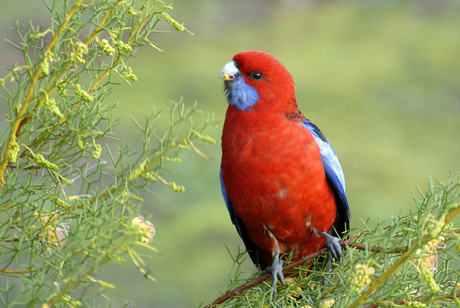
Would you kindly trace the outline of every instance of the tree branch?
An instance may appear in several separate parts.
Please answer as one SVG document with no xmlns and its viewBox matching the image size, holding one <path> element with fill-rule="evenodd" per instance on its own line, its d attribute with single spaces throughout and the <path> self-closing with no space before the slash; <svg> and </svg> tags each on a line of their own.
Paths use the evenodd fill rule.
<svg viewBox="0 0 460 308">
<path fill-rule="evenodd" d="M 20 128 L 28 122 L 27 118 L 21 119 L 24 115 L 27 108 L 32 99 L 34 91 L 35 85 L 40 76 L 42 72 L 42 70 L 39 66 L 36 71 L 33 75 L 29 70 L 31 79 L 30 86 L 25 99 L 23 105 L 21 109 L 18 113 L 17 118 L 14 122 L 11 128 L 11 131 L 6 148 L 3 159 L 0 166 L 0 189 L 2 188 L 4 181 L 4 175 L 8 164 L 9 158 L 9 154 L 12 148 L 11 144 L 17 140 L 17 135 Z M 67 15 L 65 21 L 61 25 L 57 33 L 53 37 L 48 47 L 47 51 L 51 51 L 54 47 L 59 37 L 66 28 L 68 23 L 71 18 L 82 4 L 83 0 L 78 0 L 76 4 L 72 8 Z M 51 57 L 48 54 L 47 57 Z"/>
<path fill-rule="evenodd" d="M 204 307 L 206 308 L 210 308 L 222 303 L 230 299 L 231 297 L 241 295 L 242 292 L 247 289 L 263 282 L 271 277 L 270 274 L 264 274 L 254 279 L 249 281 L 233 290 L 228 291 L 223 294 L 217 299 L 212 303 Z M 328 248 L 325 247 L 313 253 L 312 253 L 297 261 L 284 266 L 283 267 L 283 272 L 285 271 L 301 265 L 319 256 L 328 251 Z M 341 241 L 339 242 L 342 247 L 347 246 L 355 248 L 361 250 L 369 250 L 373 252 L 381 252 L 385 250 L 380 247 L 375 246 L 368 248 L 363 244 L 353 242 L 359 237 L 355 237 L 350 239 Z M 407 251 L 407 248 L 399 248 L 389 251 L 385 251 L 388 253 L 402 253 Z"/>
</svg>

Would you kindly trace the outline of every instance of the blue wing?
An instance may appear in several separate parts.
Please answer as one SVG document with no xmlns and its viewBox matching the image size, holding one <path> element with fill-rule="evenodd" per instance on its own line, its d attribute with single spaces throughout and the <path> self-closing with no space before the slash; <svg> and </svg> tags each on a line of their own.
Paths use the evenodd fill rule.
<svg viewBox="0 0 460 308">
<path fill-rule="evenodd" d="M 340 163 L 332 147 L 320 130 L 315 124 L 308 120 L 304 120 L 301 124 L 311 132 L 320 149 L 321 159 L 326 175 L 326 177 L 334 192 L 337 206 L 337 216 L 334 225 L 337 233 L 341 236 L 344 231 L 348 230 L 351 219 L 350 209 L 347 201 L 344 175 Z"/>
<path fill-rule="evenodd" d="M 262 257 L 259 249 L 256 245 L 250 238 L 248 234 L 245 226 L 242 220 L 236 213 L 233 206 L 232 202 L 229 200 L 222 177 L 222 170 L 220 170 L 220 178 L 221 188 L 224 200 L 232 221 L 236 228 L 239 235 L 243 241 L 250 256 L 254 264 L 264 270 L 267 266 L 265 261 Z"/>
</svg>

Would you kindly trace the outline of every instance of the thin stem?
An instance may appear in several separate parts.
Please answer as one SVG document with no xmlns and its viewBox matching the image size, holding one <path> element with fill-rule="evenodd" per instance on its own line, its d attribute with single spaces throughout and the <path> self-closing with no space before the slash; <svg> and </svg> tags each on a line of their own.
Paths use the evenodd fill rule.
<svg viewBox="0 0 460 308">
<path fill-rule="evenodd" d="M 0 269 L 0 273 L 13 274 L 22 274 L 36 272 L 36 270 L 31 269 L 19 271 L 16 270 L 12 270 Z"/>
<path fill-rule="evenodd" d="M 119 1 L 115 4 L 115 8 L 110 9 L 104 16 L 102 19 L 100 24 L 99 25 L 88 38 L 85 42 L 86 45 L 89 45 L 97 36 L 103 29 L 102 28 L 105 24 L 110 16 L 115 10 L 116 7 L 120 6 L 123 2 L 124 1 Z"/>
<path fill-rule="evenodd" d="M 85 42 L 85 45 L 89 45 L 94 39 L 102 29 L 105 24 L 112 13 L 114 12 L 115 8 L 111 8 L 105 15 L 102 19 L 100 24 L 96 29 Z M 31 115 L 27 115 L 26 118 L 22 119 L 17 129 L 15 134 L 17 139 L 19 136 L 19 132 L 22 127 L 30 121 L 32 117 Z M 98 80 L 92 88 L 88 93 L 91 94 L 94 90 L 97 85 L 107 76 L 111 69 L 109 68 Z M 55 80 L 60 80 L 65 73 L 74 63 L 69 63 L 67 67 L 61 71 L 59 75 Z M 43 105 L 46 99 L 46 96 L 43 96 L 38 103 L 34 109 L 34 112 Z M 47 92 L 48 98 L 53 93 L 56 88 L 57 87 L 53 86 Z M 81 104 L 81 100 L 72 110 L 74 112 Z M 61 123 L 65 122 L 69 116 L 65 116 L 60 122 Z M 117 7 L 123 3 L 123 1 L 120 1 L 114 6 Z M 120 57 L 120 53 L 116 59 L 114 63 L 116 63 Z M 66 18 L 66 24 L 70 19 L 71 18 Z M 1 178 L 0 180 L 0 190 L 1 188 Z M 61 31 L 57 33 L 63 33 Z M 60 29 L 63 27 L 61 25 Z M 54 41 L 53 45 L 56 43 Z M 47 49 L 50 50 L 51 48 Z M 41 67 L 40 72 L 41 74 Z"/>
<path fill-rule="evenodd" d="M 28 121 L 28 117 L 21 120 L 30 102 L 31 102 L 34 91 L 35 85 L 42 72 L 41 67 L 38 67 L 35 73 L 31 76 L 31 80 L 29 90 L 24 101 L 21 109 L 18 113 L 17 117 L 12 126 L 10 135 L 4 156 L 3 161 L 0 168 L 0 189 L 2 188 L 4 181 L 4 175 L 8 164 L 9 156 L 10 152 L 12 148 L 11 144 L 13 144 L 16 140 L 17 133 L 19 128 L 23 126 L 27 122 L 24 122 L 20 127 L 20 123 L 24 120 Z M 54 47 L 58 39 L 66 28 L 68 23 L 77 10 L 82 4 L 83 0 L 78 0 L 76 4 L 72 8 L 66 16 L 65 20 L 59 28 L 58 32 L 54 35 L 48 47 L 47 51 L 51 51 Z M 46 57 L 50 57 L 50 53 L 45 52 Z M 28 74 L 31 74 L 30 69 Z"/>
<path fill-rule="evenodd" d="M 388 269 L 378 278 L 371 283 L 366 291 L 353 303 L 348 307 L 351 308 L 357 307 L 365 301 L 369 295 L 373 293 L 376 289 L 394 274 L 398 268 L 408 261 L 413 254 L 420 248 L 427 244 L 433 237 L 431 233 L 427 233 L 419 240 L 414 240 L 413 245 Z M 443 222 L 444 223 L 443 227 L 460 212 L 460 206 L 457 207 L 445 215 Z"/>
<path fill-rule="evenodd" d="M 81 208 L 85 205 L 89 205 L 95 202 L 95 201 L 108 195 L 125 187 L 128 182 L 130 182 L 128 179 L 127 182 L 123 182 L 119 185 L 117 187 L 113 187 L 106 191 L 100 195 L 86 202 L 79 205 L 77 205 L 69 209 L 58 214 L 60 218 L 61 217 L 64 216 L 72 212 L 77 209 Z M 161 156 L 155 160 L 146 165 L 146 169 L 147 168 L 160 162 L 162 157 L 164 156 L 170 151 L 175 148 L 179 146 L 180 142 L 176 142 L 169 146 L 169 148 L 163 152 Z"/>
<path fill-rule="evenodd" d="M 259 284 L 271 277 L 271 274 L 264 274 L 252 280 L 248 281 L 242 285 L 233 290 L 227 292 L 222 295 L 212 303 L 204 307 L 206 308 L 210 308 L 222 303 L 235 296 L 241 295 L 243 291 L 249 288 Z M 342 247 L 347 246 L 361 250 L 368 250 L 374 252 L 380 252 L 384 251 L 387 253 L 400 253 L 408 250 L 406 248 L 400 248 L 394 249 L 390 251 L 386 251 L 382 248 L 374 246 L 370 248 L 363 244 L 358 243 L 354 243 L 357 237 L 355 237 L 350 239 L 339 242 Z M 288 265 L 283 266 L 283 272 L 285 271 L 301 265 L 313 259 L 318 257 L 329 250 L 325 247 L 306 256 L 299 260 Z"/>
<path fill-rule="evenodd" d="M 90 275 L 94 272 L 98 265 L 102 264 L 108 260 L 110 258 L 106 257 L 99 262 L 100 263 L 95 263 L 86 273 L 81 276 L 81 278 L 76 281 L 72 283 L 67 283 L 65 287 L 61 292 L 54 297 L 53 298 L 47 305 L 47 307 L 53 307 L 56 302 L 70 290 L 77 286 Z"/>
</svg>

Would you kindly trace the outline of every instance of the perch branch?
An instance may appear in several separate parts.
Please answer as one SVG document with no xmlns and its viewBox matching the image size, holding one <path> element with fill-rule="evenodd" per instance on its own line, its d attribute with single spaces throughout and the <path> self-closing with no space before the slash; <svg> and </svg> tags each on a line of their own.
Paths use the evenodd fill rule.
<svg viewBox="0 0 460 308">
<path fill-rule="evenodd" d="M 271 277 L 270 274 L 264 274 L 252 280 L 248 281 L 235 289 L 228 291 L 223 294 L 217 299 L 212 303 L 204 307 L 206 308 L 210 308 L 222 303 L 234 296 L 241 295 L 242 292 L 247 289 L 263 282 Z M 284 266 L 283 267 L 283 272 L 285 271 L 301 265 L 319 256 L 328 251 L 327 247 L 312 253 L 297 261 Z M 366 250 L 368 249 L 373 252 L 381 252 L 384 250 L 383 248 L 374 246 L 370 248 L 367 248 L 366 245 L 353 242 L 358 238 L 356 237 L 350 239 L 341 241 L 340 242 L 341 247 L 347 246 L 355 248 L 361 250 Z M 393 253 L 402 253 L 408 250 L 405 248 L 398 248 L 386 252 Z"/>
</svg>

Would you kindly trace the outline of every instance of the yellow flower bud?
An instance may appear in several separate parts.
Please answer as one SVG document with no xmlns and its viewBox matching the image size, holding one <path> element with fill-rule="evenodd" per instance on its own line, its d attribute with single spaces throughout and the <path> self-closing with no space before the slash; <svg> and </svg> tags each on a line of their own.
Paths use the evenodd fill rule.
<svg viewBox="0 0 460 308">
<path fill-rule="evenodd" d="M 15 141 L 11 143 L 10 142 L 11 149 L 9 153 L 9 160 L 12 164 L 16 163 L 18 156 L 19 150 L 19 146 L 15 139 Z"/>
<path fill-rule="evenodd" d="M 170 25 L 174 27 L 177 31 L 184 31 L 184 30 L 188 32 L 189 34 L 193 35 L 195 35 L 188 30 L 188 29 L 183 26 L 183 24 L 180 24 L 175 20 L 168 14 L 164 12 L 161 13 L 161 14 Z"/>
</svg>

